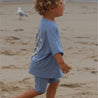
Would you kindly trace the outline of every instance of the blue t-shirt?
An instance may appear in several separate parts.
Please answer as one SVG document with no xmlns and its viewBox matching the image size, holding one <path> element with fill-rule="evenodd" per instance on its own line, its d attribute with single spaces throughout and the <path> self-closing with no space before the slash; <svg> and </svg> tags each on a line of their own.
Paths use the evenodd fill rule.
<svg viewBox="0 0 98 98">
<path fill-rule="evenodd" d="M 51 21 L 47 19 L 42 18 L 42 19 L 39 26 L 37 35 L 36 36 L 36 42 L 35 40 L 36 45 L 35 50 L 34 48 L 33 54 L 31 58 L 31 62 L 29 70 L 29 73 L 36 76 L 44 78 L 58 78 L 63 77 L 63 74 L 55 58 L 54 57 L 55 54 L 60 53 L 63 55 L 62 47 L 60 37 L 60 33 L 58 27 L 56 23 Z"/>
</svg>

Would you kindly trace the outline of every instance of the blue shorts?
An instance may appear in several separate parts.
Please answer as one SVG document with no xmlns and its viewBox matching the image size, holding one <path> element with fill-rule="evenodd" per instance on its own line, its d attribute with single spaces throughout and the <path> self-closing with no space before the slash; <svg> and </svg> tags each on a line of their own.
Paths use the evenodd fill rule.
<svg viewBox="0 0 98 98">
<path fill-rule="evenodd" d="M 60 80 L 59 78 L 52 78 L 54 79 L 50 78 L 52 79 L 46 78 L 35 77 L 35 86 L 34 90 L 39 93 L 45 93 L 48 83 L 51 83 L 56 82 Z"/>
</svg>

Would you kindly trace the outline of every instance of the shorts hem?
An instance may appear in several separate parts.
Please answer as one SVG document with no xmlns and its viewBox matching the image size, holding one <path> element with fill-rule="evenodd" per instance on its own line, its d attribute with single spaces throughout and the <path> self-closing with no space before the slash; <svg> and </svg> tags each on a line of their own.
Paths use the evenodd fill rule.
<svg viewBox="0 0 98 98">
<path fill-rule="evenodd" d="M 33 88 L 36 92 L 42 94 L 40 93 L 45 93 L 45 91 L 38 91 L 34 88 Z"/>
<path fill-rule="evenodd" d="M 54 83 L 60 81 L 60 79 L 58 79 L 58 80 L 50 82 L 48 83 Z"/>
</svg>

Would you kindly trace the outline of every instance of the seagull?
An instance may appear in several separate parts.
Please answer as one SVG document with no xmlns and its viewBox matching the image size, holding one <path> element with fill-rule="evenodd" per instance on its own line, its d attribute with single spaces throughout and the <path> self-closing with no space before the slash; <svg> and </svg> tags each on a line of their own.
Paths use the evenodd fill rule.
<svg viewBox="0 0 98 98">
<path fill-rule="evenodd" d="M 22 16 L 28 16 L 20 9 L 22 8 L 18 8 L 17 13 L 19 16 L 19 20 L 22 20 Z"/>
</svg>

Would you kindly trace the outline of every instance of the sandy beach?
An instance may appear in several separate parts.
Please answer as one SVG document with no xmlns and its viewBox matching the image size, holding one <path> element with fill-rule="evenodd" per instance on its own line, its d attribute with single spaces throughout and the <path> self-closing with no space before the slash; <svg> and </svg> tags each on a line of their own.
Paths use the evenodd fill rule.
<svg viewBox="0 0 98 98">
<path fill-rule="evenodd" d="M 72 67 L 72 70 L 62 78 L 57 91 L 56 98 L 97 98 L 98 96 L 98 92 L 97 94 L 98 88 L 98 50 L 97 52 L 98 47 L 97 22 L 98 24 L 97 13 L 98 15 L 97 3 L 73 2 L 66 2 L 66 7 L 64 12 L 64 16 L 57 18 L 56 20 L 60 30 L 61 36 L 62 45 L 64 53 L 63 57 L 65 62 Z M 34 47 L 35 43 L 35 36 L 37 32 L 37 29 L 41 19 L 41 16 L 40 16 L 35 12 L 32 9 L 33 4 L 31 3 L 2 3 L 4 4 L 0 4 L 0 98 L 11 98 L 17 96 L 26 91 L 33 88 L 34 86 L 34 76 L 30 75 L 28 72 L 30 62 Z M 24 12 L 28 15 L 28 17 L 24 17 L 21 21 L 18 19 L 17 12 L 17 7 L 21 7 Z M 45 98 L 45 94 L 42 95 L 35 98 Z"/>
</svg>

